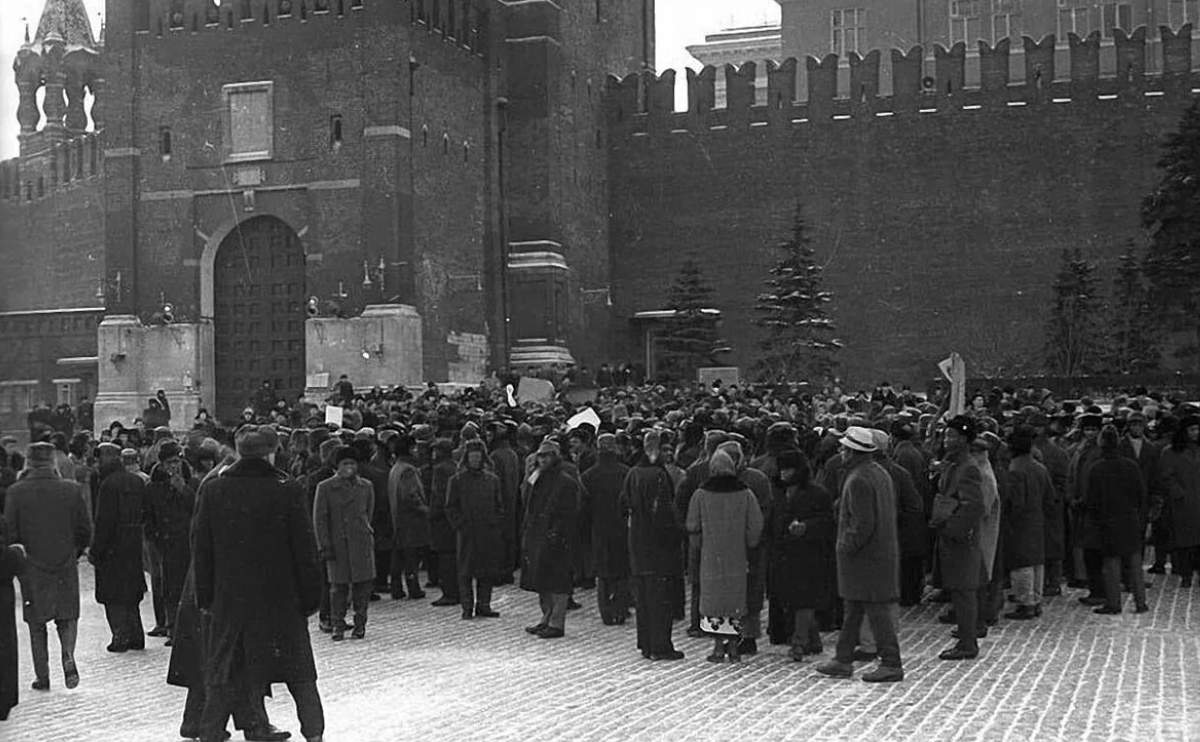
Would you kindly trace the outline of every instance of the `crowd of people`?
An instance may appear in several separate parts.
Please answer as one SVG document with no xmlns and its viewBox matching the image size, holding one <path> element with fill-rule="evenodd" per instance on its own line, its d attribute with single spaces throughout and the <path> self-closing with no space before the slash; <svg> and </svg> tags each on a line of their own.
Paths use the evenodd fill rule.
<svg viewBox="0 0 1200 742">
<path fill-rule="evenodd" d="M 222 427 L 202 410 L 185 433 L 172 429 L 165 395 L 157 396 L 164 424 L 132 430 L 115 423 L 101 434 L 50 432 L 22 453 L 6 438 L 0 469 L 0 720 L 17 701 L 13 576 L 20 578 L 37 692 L 51 690 L 47 624 L 55 621 L 66 688 L 81 682 L 74 651 L 80 604 L 78 562 L 84 555 L 95 569 L 95 599 L 107 612 L 113 654 L 144 649 L 147 635 L 172 645 L 168 682 L 188 689 L 179 733 L 206 742 L 224 740 L 230 715 L 247 740 L 283 740 L 290 735 L 270 724 L 263 701 L 273 683 L 286 683 L 296 701 L 303 737 L 320 741 L 324 724 L 311 641 L 325 633 L 334 642 L 366 640 L 372 601 L 426 599 L 425 587 L 440 590 L 432 606 L 457 607 L 463 620 L 494 619 L 493 588 L 511 583 L 539 596 L 529 634 L 545 640 L 562 638 L 581 591 L 593 589 L 602 625 L 636 622 L 636 647 L 647 661 L 682 661 L 672 625 L 684 620 L 688 636 L 713 640 L 707 662 L 737 662 L 758 652 L 760 640 L 785 645 L 797 664 L 825 651 L 821 632 L 839 631 L 831 658 L 814 666 L 824 676 L 852 677 L 858 664 L 878 662 L 862 680 L 891 683 L 905 678 L 897 631 L 901 607 L 929 601 L 949 604 L 938 620 L 955 626 L 942 660 L 971 661 L 998 620 L 1038 621 L 1045 601 L 1063 594 L 1064 587 L 1087 589 L 1077 600 L 1100 614 L 1121 614 L 1129 591 L 1134 612 L 1148 611 L 1142 565 L 1150 547 L 1154 574 L 1170 570 L 1187 589 L 1200 565 L 1200 412 L 1184 401 L 1139 389 L 1104 402 L 1059 400 L 1045 389 L 996 389 L 973 396 L 963 411 L 950 411 L 941 391 L 927 397 L 883 383 L 870 394 L 788 384 L 736 387 L 623 386 L 522 404 L 497 383 L 457 392 L 355 389 L 343 376 L 327 401 L 344 409 L 341 425 L 326 425 L 320 406 L 292 410 L 282 422 L 265 394 L 234 426 Z M 148 573 L 155 626 L 146 632 L 140 617 Z"/>
</svg>

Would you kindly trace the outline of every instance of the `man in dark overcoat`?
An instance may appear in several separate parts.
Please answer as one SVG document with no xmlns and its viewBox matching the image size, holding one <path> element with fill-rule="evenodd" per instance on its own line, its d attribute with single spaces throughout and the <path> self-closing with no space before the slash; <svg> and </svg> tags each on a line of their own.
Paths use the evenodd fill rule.
<svg viewBox="0 0 1200 742">
<path fill-rule="evenodd" d="M 983 627 L 979 591 L 988 581 L 986 566 L 981 542 L 981 529 L 984 513 L 983 476 L 978 463 L 970 452 L 969 445 L 977 436 L 974 419 L 961 415 L 947 422 L 944 441 L 946 456 L 932 510 L 930 525 L 938 532 L 938 556 L 944 589 L 950 591 L 957 626 L 957 644 L 939 655 L 944 660 L 975 659 L 978 655 L 978 635 Z"/>
<path fill-rule="evenodd" d="M 24 572 L 26 561 L 26 552 L 22 545 L 10 544 L 6 519 L 0 514 L 0 721 L 7 720 L 10 710 L 18 704 L 18 641 L 15 617 L 15 595 L 13 580 Z M 0 458 L 7 455 L 0 449 Z"/>
<path fill-rule="evenodd" d="M 529 484 L 525 517 L 522 534 L 522 548 L 524 560 L 520 583 L 521 588 L 538 594 L 542 617 L 539 623 L 526 629 L 530 633 L 544 639 L 561 638 L 564 634 L 567 599 L 572 587 L 573 552 L 578 548 L 578 525 L 581 507 L 580 488 L 577 479 L 565 471 L 558 443 L 544 440 L 536 452 L 536 468 L 527 480 Z"/>
<path fill-rule="evenodd" d="M 1126 419 L 1126 428 L 1118 449 L 1118 455 L 1136 462 L 1142 475 L 1146 497 L 1144 511 L 1140 515 L 1142 523 L 1151 523 L 1152 543 L 1155 529 L 1153 524 L 1159 521 L 1163 508 L 1163 494 L 1161 486 L 1160 461 L 1161 455 L 1160 449 L 1144 439 L 1145 417 L 1141 411 L 1133 411 Z M 1160 549 L 1156 546 L 1156 562 Z"/>
<path fill-rule="evenodd" d="M 522 476 L 521 461 L 511 442 L 511 432 L 507 424 L 495 423 L 490 428 L 491 452 L 490 459 L 494 473 L 500 481 L 502 501 L 505 513 L 504 536 L 505 558 L 505 568 L 500 580 L 500 584 L 510 584 L 513 580 L 513 571 L 520 566 L 520 555 L 517 547 L 521 522 L 520 484 Z"/>
<path fill-rule="evenodd" d="M 460 605 L 461 599 L 458 576 L 459 570 L 456 561 L 457 545 L 455 532 L 447 517 L 446 508 L 450 481 L 458 472 L 458 467 L 454 459 L 454 448 L 452 440 L 439 437 L 431 446 L 431 464 L 429 494 L 429 516 L 431 547 L 437 555 L 438 574 L 436 578 L 443 594 L 432 604 L 436 606 Z"/>
<path fill-rule="evenodd" d="M 201 742 L 223 742 L 226 723 L 234 706 L 239 685 L 257 687 L 276 682 L 285 682 L 296 704 L 302 733 L 309 742 L 320 741 L 324 731 L 324 715 L 316 682 L 317 676 L 306 618 L 319 610 L 321 581 L 311 520 L 305 511 L 302 490 L 270 463 L 277 444 L 274 433 L 249 426 L 240 431 L 236 443 L 239 460 L 206 484 L 204 496 L 199 501 L 193 529 L 193 553 L 197 608 L 210 616 L 210 631 L 204 665 L 207 698 L 201 725 Z"/>
<path fill-rule="evenodd" d="M 140 605 L 146 590 L 142 561 L 143 527 L 147 512 L 145 484 L 142 478 L 119 467 L 104 477 L 99 487 L 95 513 L 95 533 L 89 557 L 95 568 L 95 600 L 104 606 L 112 637 L 108 651 L 119 653 L 131 649 L 140 650 L 145 648 L 144 630 L 141 619 Z"/>
<path fill-rule="evenodd" d="M 1032 424 L 1037 433 L 1034 443 L 1034 449 L 1049 473 L 1053 487 L 1050 497 L 1043 502 L 1044 524 L 1044 581 L 1043 594 L 1046 598 L 1062 595 L 1063 565 L 1065 551 L 1066 491 L 1069 468 L 1069 457 L 1065 451 L 1046 434 L 1051 422 L 1046 415 L 1040 414 L 1035 416 Z"/>
<path fill-rule="evenodd" d="M 462 468 L 449 481 L 445 511 L 448 523 L 456 537 L 456 557 L 453 561 L 458 573 L 447 579 L 457 580 L 463 619 L 499 617 L 499 613 L 490 607 L 494 583 L 508 570 L 504 549 L 504 532 L 506 517 L 500 480 L 486 469 L 487 451 L 481 439 L 472 439 L 465 442 Z"/>
<path fill-rule="evenodd" d="M 1028 620 L 1040 616 L 1044 583 L 1045 541 L 1045 500 L 1056 496 L 1049 471 L 1033 457 L 1035 433 L 1031 427 L 1021 426 L 1014 430 L 1009 443 L 1012 458 L 1006 474 L 1007 484 L 1003 489 L 1003 549 L 1017 607 L 1004 616 L 1011 620 Z"/>
<path fill-rule="evenodd" d="M 389 507 L 392 514 L 394 533 L 392 571 L 391 575 L 393 598 L 404 597 L 397 587 L 401 579 L 408 589 L 408 598 L 421 599 L 425 597 L 425 592 L 421 587 L 418 570 L 421 561 L 428 553 L 431 542 L 428 498 L 417 465 L 416 442 L 409 434 L 402 434 L 395 439 L 398 455 L 389 473 L 388 492 Z"/>
<path fill-rule="evenodd" d="M 161 570 L 167 637 L 170 644 L 170 631 L 174 623 L 191 558 L 189 536 L 191 521 L 195 505 L 195 492 L 182 458 L 182 447 L 172 439 L 161 443 L 157 454 L 158 464 L 152 469 L 145 493 L 148 514 L 145 530 L 158 557 Z"/>
<path fill-rule="evenodd" d="M 1105 605 L 1094 608 L 1095 613 L 1104 615 L 1121 613 L 1121 592 L 1122 571 L 1135 600 L 1135 610 L 1139 613 L 1148 611 L 1141 560 L 1145 504 L 1147 499 L 1144 479 L 1138 463 L 1119 454 L 1120 435 L 1112 424 L 1103 426 L 1099 437 L 1101 456 L 1093 466 L 1089 475 L 1085 503 L 1089 518 L 1097 525 L 1099 547 L 1103 558 L 1102 570 L 1105 586 Z"/>
<path fill-rule="evenodd" d="M 582 473 L 584 510 L 591 527 L 592 568 L 597 578 L 597 606 L 604 625 L 624 624 L 629 616 L 629 577 L 628 526 L 620 505 L 620 496 L 629 468 L 622 462 L 615 434 L 605 434 L 598 437 L 596 464 Z"/>
<path fill-rule="evenodd" d="M 671 635 L 673 617 L 682 614 L 684 559 L 682 547 L 685 531 L 684 523 L 675 506 L 673 480 L 661 461 L 661 432 L 652 428 L 643 435 L 642 455 L 625 479 L 620 497 L 621 510 L 628 518 L 628 549 L 636 609 L 637 645 L 644 658 L 654 660 L 683 660 L 684 653 L 674 648 Z"/>
<path fill-rule="evenodd" d="M 50 684 L 47 622 L 54 620 L 59 637 L 65 684 L 69 690 L 78 686 L 79 675 L 74 655 L 80 611 L 78 560 L 91 542 L 92 526 L 85 497 L 76 482 L 62 479 L 55 468 L 55 447 L 48 443 L 35 443 L 29 447 L 24 470 L 19 480 L 9 488 L 5 512 L 11 542 L 21 544 L 27 552 L 26 572 L 21 581 L 25 620 L 29 628 L 35 675 L 34 690 L 49 690 Z"/>
</svg>

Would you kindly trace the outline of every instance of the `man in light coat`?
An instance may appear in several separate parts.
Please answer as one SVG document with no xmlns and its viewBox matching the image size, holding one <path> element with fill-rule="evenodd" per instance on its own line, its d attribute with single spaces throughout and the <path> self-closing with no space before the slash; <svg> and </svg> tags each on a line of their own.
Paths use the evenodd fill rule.
<svg viewBox="0 0 1200 742">
<path fill-rule="evenodd" d="M 351 635 L 355 640 L 364 638 L 371 592 L 375 577 L 374 541 L 371 522 L 374 512 L 374 485 L 358 475 L 359 454 L 353 447 L 343 446 L 335 454 L 336 474 L 318 484 L 315 496 L 313 519 L 319 553 L 326 567 L 330 586 L 332 641 L 343 641 L 348 597 L 353 608 L 354 622 Z"/>
<path fill-rule="evenodd" d="M 890 606 L 899 599 L 900 552 L 898 531 L 896 498 L 890 476 L 873 458 L 877 450 L 871 431 L 852 425 L 841 439 L 844 478 L 838 504 L 838 532 L 836 550 L 839 592 L 845 603 L 845 615 L 834 658 L 817 666 L 817 671 L 829 676 L 848 678 L 852 676 L 854 655 L 864 617 L 870 622 L 881 664 L 862 677 L 867 682 L 897 682 L 904 678 L 896 628 Z"/>
</svg>

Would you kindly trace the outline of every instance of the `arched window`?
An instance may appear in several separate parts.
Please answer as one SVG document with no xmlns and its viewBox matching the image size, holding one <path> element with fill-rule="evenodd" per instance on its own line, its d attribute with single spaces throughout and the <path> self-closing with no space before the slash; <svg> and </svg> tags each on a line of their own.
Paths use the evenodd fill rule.
<svg viewBox="0 0 1200 742">
<path fill-rule="evenodd" d="M 164 161 L 170 159 L 172 152 L 172 134 L 169 127 L 164 126 L 160 128 L 160 154 Z"/>
<path fill-rule="evenodd" d="M 444 155 L 448 154 L 449 147 L 450 143 L 450 138 L 448 134 L 444 132 L 442 143 L 443 153 Z"/>
<path fill-rule="evenodd" d="M 336 114 L 331 117 L 330 135 L 331 139 L 331 146 L 336 149 L 341 147 L 343 140 L 343 128 L 342 115 Z"/>
<path fill-rule="evenodd" d="M 464 141 L 462 145 L 464 162 L 469 162 L 470 156 L 470 145 L 468 141 Z"/>
</svg>

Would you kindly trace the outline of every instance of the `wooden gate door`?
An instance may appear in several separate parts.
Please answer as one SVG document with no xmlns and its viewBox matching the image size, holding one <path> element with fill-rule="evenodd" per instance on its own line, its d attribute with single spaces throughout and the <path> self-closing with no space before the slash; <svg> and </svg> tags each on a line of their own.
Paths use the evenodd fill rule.
<svg viewBox="0 0 1200 742">
<path fill-rule="evenodd" d="M 239 225 L 224 239 L 217 253 L 214 272 L 214 321 L 217 418 L 226 423 L 237 419 L 265 380 L 270 380 L 278 396 L 294 407 L 305 388 L 305 274 L 304 253 L 299 237 L 282 221 L 273 217 L 255 217 Z"/>
</svg>

